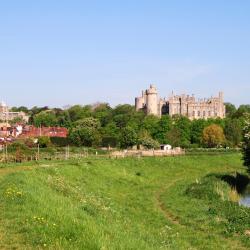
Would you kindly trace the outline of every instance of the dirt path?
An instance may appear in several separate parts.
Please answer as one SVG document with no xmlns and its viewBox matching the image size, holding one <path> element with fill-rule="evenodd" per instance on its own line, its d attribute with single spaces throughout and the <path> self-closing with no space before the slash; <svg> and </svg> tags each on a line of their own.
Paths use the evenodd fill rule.
<svg viewBox="0 0 250 250">
<path fill-rule="evenodd" d="M 163 187 L 157 192 L 155 198 L 156 196 L 156 205 L 160 210 L 162 214 L 163 214 L 165 218 L 173 224 L 182 226 L 184 227 L 180 222 L 177 217 L 173 215 L 170 211 L 167 210 L 164 204 L 161 200 L 161 195 L 168 189 L 179 181 L 183 179 L 184 178 L 180 178 L 182 177 L 176 179 L 167 185 Z"/>
</svg>

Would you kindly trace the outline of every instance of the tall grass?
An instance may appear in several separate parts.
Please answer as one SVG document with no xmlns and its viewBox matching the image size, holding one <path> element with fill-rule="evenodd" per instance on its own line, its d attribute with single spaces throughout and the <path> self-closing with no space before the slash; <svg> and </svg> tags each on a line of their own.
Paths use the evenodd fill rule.
<svg viewBox="0 0 250 250">
<path fill-rule="evenodd" d="M 233 173 L 237 170 L 244 173 L 239 154 L 217 156 L 209 156 L 205 155 L 162 158 L 155 158 L 97 159 L 93 158 L 63 161 L 40 162 L 30 170 L 17 170 L 21 167 L 15 166 L 16 172 L 8 175 L 0 176 L 0 233 L 1 239 L 0 248 L 39 249 L 45 248 L 50 249 L 235 249 L 250 246 L 243 232 L 250 225 L 249 218 L 249 210 L 240 207 L 235 203 L 230 202 L 226 195 L 226 191 L 230 190 L 230 185 L 214 176 L 204 177 L 210 174 Z M 242 218 L 245 222 L 240 227 L 238 218 Z M 235 238 L 235 232 L 240 236 Z"/>
</svg>

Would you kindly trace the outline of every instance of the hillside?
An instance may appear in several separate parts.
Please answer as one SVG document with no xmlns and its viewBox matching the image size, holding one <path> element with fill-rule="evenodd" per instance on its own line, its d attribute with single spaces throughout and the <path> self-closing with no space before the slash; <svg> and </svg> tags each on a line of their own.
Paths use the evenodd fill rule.
<svg viewBox="0 0 250 250">
<path fill-rule="evenodd" d="M 246 249 L 250 247 L 249 236 L 245 235 L 250 226 L 250 209 L 241 207 L 230 201 L 230 187 L 228 183 L 222 180 L 224 176 L 234 176 L 236 171 L 244 173 L 245 169 L 242 166 L 240 154 L 228 154 L 226 155 L 207 155 L 160 158 L 148 158 L 104 159 L 90 158 L 81 160 L 42 162 L 38 164 L 30 163 L 19 165 L 1 166 L 0 171 L 0 249 L 7 249 Z"/>
</svg>

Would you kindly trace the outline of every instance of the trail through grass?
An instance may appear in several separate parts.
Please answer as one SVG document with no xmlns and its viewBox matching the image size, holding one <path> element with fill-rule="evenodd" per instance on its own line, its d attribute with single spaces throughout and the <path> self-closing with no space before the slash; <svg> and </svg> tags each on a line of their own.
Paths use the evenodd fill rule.
<svg viewBox="0 0 250 250">
<path fill-rule="evenodd" d="M 237 171 L 244 173 L 239 154 L 209 156 L 205 155 L 163 158 L 152 158 L 98 159 L 92 158 L 76 161 L 43 162 L 34 166 L 30 165 L 10 166 L 0 169 L 0 249 L 7 249 L 246 249 L 250 248 L 249 237 L 245 235 L 245 231 L 250 229 L 250 209 L 240 207 L 227 199 L 227 191 L 231 189 L 228 184 L 216 177 L 209 177 L 208 174 L 225 174 L 232 175 Z"/>
</svg>

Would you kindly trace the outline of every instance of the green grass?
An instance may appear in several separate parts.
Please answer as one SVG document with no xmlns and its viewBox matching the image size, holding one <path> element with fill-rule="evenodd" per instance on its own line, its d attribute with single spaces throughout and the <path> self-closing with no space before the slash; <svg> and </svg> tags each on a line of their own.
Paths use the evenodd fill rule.
<svg viewBox="0 0 250 250">
<path fill-rule="evenodd" d="M 175 249 L 246 249 L 250 248 L 249 237 L 245 235 L 245 231 L 250 229 L 250 209 L 241 207 L 230 201 L 230 186 L 218 177 L 225 174 L 234 175 L 235 171 L 244 173 L 240 154 L 225 154 L 223 155 L 207 155 L 160 158 L 150 158 L 100 159 L 90 158 L 81 160 L 42 162 L 31 167 L 31 163 L 19 165 L 9 165 L 5 168 L 0 168 L 0 249 L 7 249 Z"/>
</svg>

